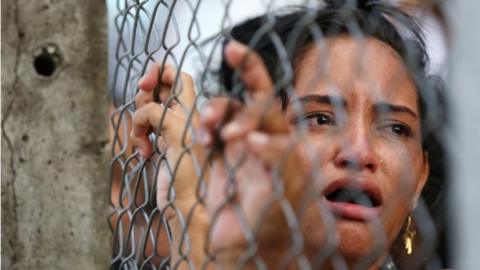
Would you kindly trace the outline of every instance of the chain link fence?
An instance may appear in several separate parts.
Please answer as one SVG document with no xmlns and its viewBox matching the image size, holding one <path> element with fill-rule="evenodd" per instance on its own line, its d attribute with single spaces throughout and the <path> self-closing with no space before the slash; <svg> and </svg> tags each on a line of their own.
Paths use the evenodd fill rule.
<svg viewBox="0 0 480 270">
<path fill-rule="evenodd" d="M 447 248 L 445 202 L 447 186 L 448 162 L 444 147 L 444 126 L 447 121 L 442 79 L 446 73 L 446 54 L 449 43 L 449 30 L 439 1 L 205 1 L 109 0 L 109 88 L 113 103 L 111 107 L 110 227 L 113 234 L 111 269 L 202 269 L 219 268 L 296 269 L 438 269 L 450 266 Z"/>
</svg>

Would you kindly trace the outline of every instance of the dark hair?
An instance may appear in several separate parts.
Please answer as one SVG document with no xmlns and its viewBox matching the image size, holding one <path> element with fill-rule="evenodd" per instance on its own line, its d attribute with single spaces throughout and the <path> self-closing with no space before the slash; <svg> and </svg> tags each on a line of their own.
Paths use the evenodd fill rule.
<svg viewBox="0 0 480 270">
<path fill-rule="evenodd" d="M 399 9 L 379 2 L 381 1 L 358 1 L 355 5 L 346 1 L 328 1 L 327 6 L 321 9 L 316 9 L 301 7 L 292 7 L 287 14 L 269 14 L 248 20 L 232 28 L 230 34 L 231 38 L 248 45 L 262 57 L 271 76 L 276 79 L 282 78 L 285 74 L 285 63 L 295 63 L 309 44 L 317 39 L 346 34 L 359 35 L 376 38 L 388 44 L 399 54 L 411 70 L 424 76 L 424 72 L 428 59 L 422 33 L 415 21 L 408 15 Z M 234 83 L 233 71 L 224 60 L 221 69 L 221 78 L 226 89 L 233 89 Z M 394 20 L 403 26 L 413 38 L 408 40 L 404 39 L 392 22 Z M 284 56 L 284 52 L 289 56 L 287 60 Z M 320 33 L 313 33 L 318 29 Z"/>
<path fill-rule="evenodd" d="M 429 76 L 425 73 L 428 59 L 422 31 L 414 19 L 404 12 L 397 8 L 377 0 L 329 0 L 323 8 L 319 9 L 300 7 L 293 7 L 275 14 L 268 14 L 248 20 L 232 28 L 229 37 L 247 45 L 261 56 L 273 80 L 276 84 L 276 90 L 285 106 L 289 94 L 286 88 L 292 83 L 294 66 L 302 57 L 309 44 L 319 39 L 346 34 L 375 38 L 387 44 L 396 51 L 405 64 L 411 77 L 416 84 L 419 101 L 424 150 L 429 153 L 430 177 L 423 191 L 422 196 L 437 226 L 437 230 L 441 230 L 444 226 L 444 191 L 446 187 L 445 179 L 448 172 L 446 165 L 446 155 L 441 138 L 446 121 L 446 106 L 443 91 L 443 81 L 437 77 Z M 220 81 L 232 97 L 242 99 L 244 89 L 237 73 L 229 67 L 223 58 L 220 70 Z M 445 252 L 441 252 L 444 262 L 446 256 Z"/>
</svg>

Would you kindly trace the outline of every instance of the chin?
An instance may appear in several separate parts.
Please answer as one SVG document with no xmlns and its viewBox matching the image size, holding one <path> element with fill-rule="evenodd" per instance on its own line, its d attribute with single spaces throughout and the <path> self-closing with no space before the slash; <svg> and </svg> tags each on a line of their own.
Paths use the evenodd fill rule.
<svg viewBox="0 0 480 270">
<path fill-rule="evenodd" d="M 354 264 L 358 263 L 365 264 L 371 264 L 379 260 L 385 252 L 387 244 L 386 243 L 386 237 L 383 232 L 384 231 L 380 224 L 376 224 L 358 221 L 346 220 L 341 219 L 337 221 L 337 234 L 339 238 L 338 251 L 347 262 L 349 264 Z"/>
<path fill-rule="evenodd" d="M 313 262 L 321 254 L 325 255 L 326 248 L 332 252 L 343 257 L 350 268 L 354 268 L 360 264 L 360 269 L 367 269 L 370 265 L 377 264 L 387 255 L 388 246 L 391 241 L 385 233 L 389 234 L 392 232 L 386 232 L 384 224 L 377 218 L 377 222 L 356 220 L 331 216 L 334 220 L 330 227 L 325 224 L 325 218 L 319 214 L 318 208 L 314 207 L 309 207 L 306 212 L 302 224 L 302 230 L 304 237 L 306 248 L 306 254 Z M 329 269 L 328 259 L 326 263 L 322 269 Z"/>
</svg>

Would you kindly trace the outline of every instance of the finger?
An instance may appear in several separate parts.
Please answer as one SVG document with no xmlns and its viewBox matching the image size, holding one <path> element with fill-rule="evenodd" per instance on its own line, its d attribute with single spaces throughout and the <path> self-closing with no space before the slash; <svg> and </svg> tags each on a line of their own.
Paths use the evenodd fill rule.
<svg viewBox="0 0 480 270">
<path fill-rule="evenodd" d="M 280 172 L 285 188 L 285 196 L 296 209 L 299 205 L 300 199 L 305 191 L 310 179 L 311 164 L 306 154 L 306 149 L 302 148 L 302 144 L 297 144 L 293 140 L 291 136 L 285 135 L 269 135 L 259 132 L 253 132 L 247 135 L 247 147 L 253 155 L 257 157 L 264 162 L 267 166 Z"/>
<path fill-rule="evenodd" d="M 248 89 L 253 95 L 254 104 L 247 114 L 248 116 L 241 119 L 245 122 L 239 123 L 231 123 L 222 134 L 223 140 L 236 139 L 243 136 L 254 128 L 271 132 L 284 133 L 289 130 L 289 124 L 282 111 L 280 102 L 273 100 L 275 98 L 274 91 L 274 87 L 267 69 L 263 61 L 259 55 L 253 52 L 246 46 L 237 42 L 230 42 L 225 49 L 225 56 L 229 64 L 234 68 L 240 68 L 242 79 L 245 83 Z"/>
<path fill-rule="evenodd" d="M 158 93 L 160 101 L 165 102 L 171 94 L 171 89 L 179 89 L 177 94 L 179 101 L 189 108 L 191 108 L 195 100 L 196 95 L 195 94 L 193 80 L 191 76 L 186 73 L 181 72 L 177 81 L 177 71 L 173 65 L 167 64 L 162 67 L 155 63 L 145 74 L 139 81 L 138 84 L 140 90 L 136 97 L 136 104 L 137 108 L 149 102 L 154 100 L 153 91 L 156 87 L 159 87 Z M 161 77 L 159 83 L 159 75 Z"/>
<path fill-rule="evenodd" d="M 293 142 L 290 136 L 286 135 L 272 135 L 262 132 L 252 132 L 247 135 L 246 141 L 247 143 L 247 147 L 253 154 L 269 164 L 277 164 L 289 154 L 289 150 L 291 150 Z"/>
<path fill-rule="evenodd" d="M 157 94 L 160 101 L 165 101 L 168 97 L 170 95 L 171 83 L 167 83 L 172 81 L 175 75 L 175 69 L 170 65 L 166 64 L 162 71 L 160 66 L 156 63 L 151 66 L 141 79 L 139 80 L 138 85 L 140 90 L 135 96 L 135 104 L 136 108 L 139 108 L 148 102 L 155 101 L 154 95 L 156 91 L 152 91 L 157 87 L 160 87 Z M 160 72 L 163 72 L 161 81 L 159 86 L 158 82 L 158 78 Z"/>
<path fill-rule="evenodd" d="M 146 91 L 150 91 L 152 90 L 157 86 L 158 82 L 158 72 L 159 74 L 160 66 L 156 63 L 154 63 L 147 71 L 138 82 L 138 86 L 141 90 Z"/>
<path fill-rule="evenodd" d="M 151 91 L 147 92 L 147 91 L 140 90 L 135 96 L 135 106 L 137 109 L 148 103 L 154 101 L 153 94 L 153 92 Z"/>
<path fill-rule="evenodd" d="M 274 87 L 266 66 L 260 56 L 245 45 L 235 41 L 230 41 L 225 48 L 225 59 L 230 66 L 235 69 L 240 69 L 242 80 L 249 91 L 252 91 L 253 97 L 259 99 L 263 99 L 272 98 L 274 91 Z"/>
<path fill-rule="evenodd" d="M 215 137 L 216 128 L 223 123 L 229 120 L 230 116 L 241 108 L 241 104 L 237 101 L 235 101 L 227 97 L 213 97 L 206 106 L 201 112 L 200 119 L 201 124 L 201 128 L 199 132 L 201 134 L 200 138 L 200 142 L 205 145 L 209 145 L 213 142 L 213 138 Z"/>
<path fill-rule="evenodd" d="M 181 71 L 179 79 L 176 83 L 176 86 L 174 86 L 175 91 L 178 97 L 179 102 L 180 102 L 185 106 L 190 109 L 193 109 L 194 103 L 195 103 L 196 95 L 194 88 L 194 83 L 192 78 L 189 74 L 182 72 Z M 175 79 L 174 77 L 174 81 L 171 82 L 171 85 L 175 84 Z"/>
<path fill-rule="evenodd" d="M 192 108 L 196 95 L 194 89 L 194 85 L 192 77 L 188 74 L 183 72 L 178 73 L 177 69 L 173 65 L 165 64 L 162 68 L 157 69 L 157 77 L 161 76 L 160 82 L 161 88 L 159 89 L 160 101 L 165 102 L 172 93 L 173 89 L 177 95 L 178 100 L 188 108 Z"/>
<path fill-rule="evenodd" d="M 227 113 L 227 111 L 232 109 L 235 110 L 239 109 L 241 106 L 239 102 L 235 101 L 228 97 L 213 97 L 201 112 L 200 120 L 202 125 L 209 128 L 214 127 L 220 123 Z"/>
<path fill-rule="evenodd" d="M 164 64 L 163 67 L 157 63 L 155 63 L 150 67 L 149 67 L 147 71 L 138 82 L 138 86 L 141 90 L 149 92 L 153 90 L 159 83 L 159 76 L 161 75 L 160 83 L 164 84 L 170 87 L 173 83 L 175 79 L 176 75 L 176 69 L 170 64 Z"/>
<path fill-rule="evenodd" d="M 245 109 L 240 113 L 236 114 L 234 119 L 227 124 L 221 131 L 221 138 L 226 141 L 235 140 L 243 137 L 250 132 L 257 129 L 261 131 L 273 133 L 288 133 L 291 128 L 287 118 L 281 108 L 281 103 L 275 102 L 267 108 L 264 107 L 259 104 L 254 104 Z"/>
<path fill-rule="evenodd" d="M 258 128 L 261 118 L 260 120 L 261 115 L 253 108 L 248 108 L 240 112 L 235 115 L 233 120 L 231 121 L 223 127 L 220 134 L 222 139 L 227 142 L 236 140 L 244 137 L 248 133 Z"/>
<path fill-rule="evenodd" d="M 151 130 L 158 130 L 159 125 L 162 124 L 162 130 L 167 130 L 171 126 L 171 122 L 174 121 L 172 114 L 168 110 L 170 110 L 161 104 L 151 102 L 139 108 L 133 115 L 132 120 L 132 126 L 131 137 L 133 145 L 137 147 L 140 153 L 143 157 L 147 157 L 151 155 L 153 149 L 152 144 L 148 138 L 148 136 Z M 167 110 L 165 116 L 162 123 L 160 123 L 165 110 Z"/>
</svg>

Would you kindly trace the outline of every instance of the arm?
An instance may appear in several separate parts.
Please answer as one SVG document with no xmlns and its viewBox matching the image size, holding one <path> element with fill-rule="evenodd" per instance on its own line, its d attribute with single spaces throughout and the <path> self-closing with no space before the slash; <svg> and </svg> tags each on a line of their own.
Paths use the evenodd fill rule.
<svg viewBox="0 0 480 270">
<path fill-rule="evenodd" d="M 258 248 L 257 254 L 270 269 L 276 269 L 284 263 L 292 244 L 291 235 L 288 233 L 291 225 L 285 216 L 284 207 L 289 207 L 294 213 L 298 213 L 303 195 L 308 185 L 309 176 L 304 148 L 293 139 L 299 137 L 291 126 L 279 100 L 274 98 L 273 84 L 263 63 L 259 56 L 249 51 L 247 47 L 238 43 L 230 43 L 224 53 L 228 63 L 234 68 L 239 69 L 251 99 L 249 103 L 241 107 L 233 106 L 228 101 L 216 100 L 210 103 L 202 118 L 202 124 L 209 131 L 210 137 L 207 141 L 212 145 L 214 131 L 225 115 L 234 114 L 220 132 L 220 138 L 224 146 L 223 157 L 213 161 L 209 187 L 207 206 L 211 219 L 212 239 L 211 237 L 212 252 L 218 253 L 218 262 L 228 269 L 234 269 L 250 248 Z M 227 195 L 225 191 L 235 187 L 235 201 L 225 204 Z M 258 269 L 253 259 L 245 264 L 247 269 Z M 282 198 L 274 198 L 279 186 L 283 186 Z M 233 164 L 235 168 L 233 182 L 229 179 Z M 248 228 L 255 237 L 255 241 L 249 240 Z M 249 225 L 247 230 L 241 223 Z M 243 162 L 239 162 L 239 157 L 243 157 Z M 238 208 L 242 209 L 242 214 L 238 213 Z M 225 113 L 233 109 L 233 113 Z"/>
<path fill-rule="evenodd" d="M 159 65 L 154 65 L 139 82 L 140 90 L 135 99 L 137 109 L 133 117 L 131 137 L 132 141 L 142 156 L 149 157 L 153 151 L 153 146 L 148 137 L 152 131 L 158 134 L 157 141 L 157 147 L 166 154 L 157 176 L 157 203 L 160 211 L 165 211 L 164 216 L 168 221 L 172 234 L 172 242 L 170 246 L 171 266 L 179 265 L 177 269 L 189 269 L 189 262 L 198 267 L 205 257 L 204 250 L 206 232 L 208 225 L 207 217 L 204 207 L 197 203 L 196 189 L 199 182 L 208 179 L 208 167 L 205 175 L 200 180 L 196 168 L 205 164 L 205 151 L 201 145 L 194 143 L 194 136 L 193 132 L 199 121 L 195 105 L 195 94 L 191 77 L 184 73 L 178 74 L 172 66 L 166 66 L 162 69 Z M 161 103 L 154 102 L 154 89 L 159 84 L 159 96 Z M 170 104 L 166 103 L 173 90 L 177 96 L 178 104 L 175 98 Z M 192 250 L 186 250 L 187 240 Z"/>
</svg>

